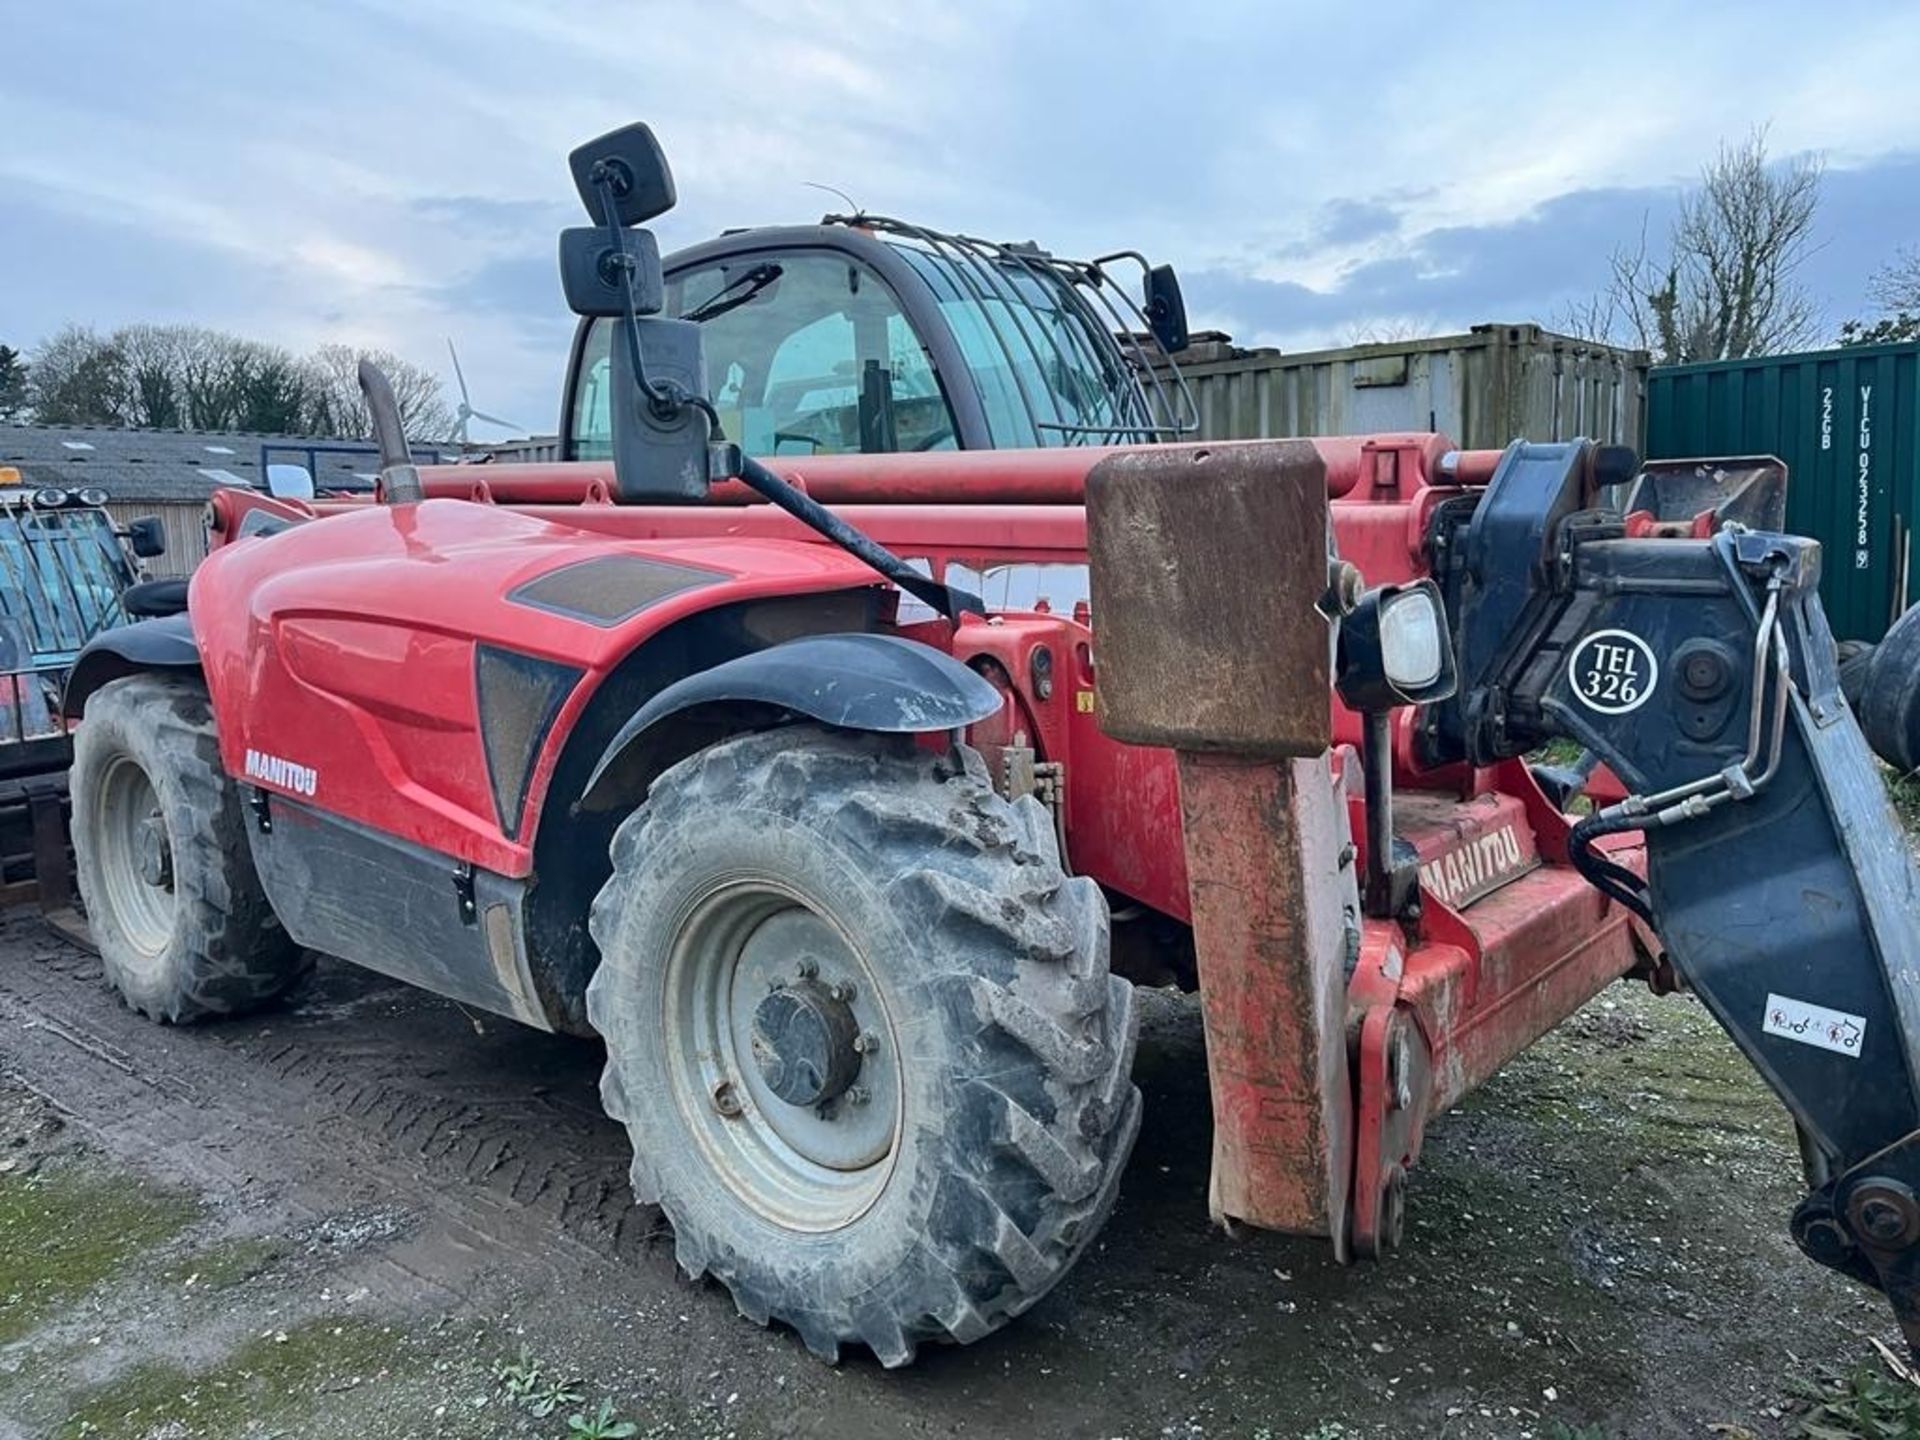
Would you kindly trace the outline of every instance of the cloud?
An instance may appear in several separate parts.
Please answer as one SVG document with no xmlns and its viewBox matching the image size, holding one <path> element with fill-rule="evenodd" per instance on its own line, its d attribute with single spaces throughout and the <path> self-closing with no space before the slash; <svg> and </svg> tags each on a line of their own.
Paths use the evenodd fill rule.
<svg viewBox="0 0 1920 1440">
<path fill-rule="evenodd" d="M 1553 325 L 1571 305 L 1605 284 L 1609 257 L 1616 247 L 1637 245 L 1643 231 L 1657 254 L 1682 192 L 1677 185 L 1573 190 L 1510 220 L 1492 224 L 1441 226 L 1413 233 L 1392 248 L 1353 259 L 1322 284 L 1262 277 L 1257 264 L 1249 269 L 1206 268 L 1183 277 L 1194 324 L 1227 329 L 1245 344 L 1276 344 L 1295 349 L 1342 342 L 1370 325 L 1417 316 L 1441 331 L 1461 331 L 1476 323 L 1524 321 Z M 1865 280 L 1907 237 L 1920 232 L 1920 153 L 1896 153 L 1827 173 L 1815 247 L 1802 272 L 1803 281 L 1835 330 L 1840 319 L 1866 312 Z M 1367 218 L 1352 236 L 1335 234 L 1339 216 L 1317 231 L 1324 247 L 1394 235 L 1385 217 L 1400 215 L 1387 203 L 1354 207 Z"/>
</svg>

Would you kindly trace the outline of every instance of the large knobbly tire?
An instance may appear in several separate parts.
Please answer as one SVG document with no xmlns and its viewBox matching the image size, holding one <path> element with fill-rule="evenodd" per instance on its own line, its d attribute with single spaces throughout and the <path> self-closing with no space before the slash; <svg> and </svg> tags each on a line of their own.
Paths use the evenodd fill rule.
<svg viewBox="0 0 1920 1440">
<path fill-rule="evenodd" d="M 1093 881 L 1065 877 L 1047 812 L 1030 796 L 1011 806 L 993 792 L 977 754 L 934 755 L 909 741 L 796 726 L 722 742 L 667 771 L 613 841 L 614 874 L 594 904 L 590 927 L 604 958 L 588 992 L 588 1014 L 609 1048 L 602 1101 L 631 1133 L 635 1198 L 660 1205 L 673 1227 L 681 1268 L 722 1282 L 748 1319 L 789 1323 L 816 1355 L 836 1360 L 843 1343 L 865 1343 L 888 1367 L 908 1363 L 923 1340 L 974 1341 L 1029 1307 L 1059 1280 L 1108 1216 L 1139 1124 L 1140 1098 L 1130 1078 L 1135 1032 L 1131 986 L 1109 973 L 1107 906 Z M 853 1086 L 821 1105 L 781 1097 L 812 1086 L 842 1061 L 858 1065 Z M 807 1038 L 852 1033 L 857 1060 L 825 1043 L 791 1066 Z M 820 1022 L 780 1028 L 800 1008 Z"/>
<path fill-rule="evenodd" d="M 154 1019 L 178 1023 L 246 1012 L 280 995 L 304 975 L 312 959 L 289 938 L 271 909 L 252 865 L 240 788 L 221 769 L 208 695 L 197 681 L 142 674 L 114 681 L 91 695 L 76 735 L 70 784 L 77 879 L 107 979 L 131 1007 Z"/>
<path fill-rule="evenodd" d="M 1853 703 L 1861 730 L 1873 750 L 1892 767 L 1905 774 L 1920 767 L 1920 606 L 1908 608 L 1870 652 L 1864 684 L 1859 685 L 1859 699 Z"/>
</svg>

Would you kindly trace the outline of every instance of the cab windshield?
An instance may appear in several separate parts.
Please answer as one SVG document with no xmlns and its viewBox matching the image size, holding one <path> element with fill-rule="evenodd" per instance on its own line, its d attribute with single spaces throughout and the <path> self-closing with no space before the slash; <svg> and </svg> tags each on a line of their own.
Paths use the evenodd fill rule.
<svg viewBox="0 0 1920 1440">
<path fill-rule="evenodd" d="M 976 380 L 995 448 L 1119 443 L 1152 438 L 1139 411 L 1139 390 L 1118 349 L 1073 285 L 1045 264 L 969 257 L 899 241 L 887 242 L 919 273 L 933 292 Z"/>
<path fill-rule="evenodd" d="M 33 509 L 0 500 L 0 638 L 7 642 L 0 649 L 14 651 L 15 662 L 0 669 L 67 663 L 92 636 L 124 620 L 119 596 L 134 577 L 109 516 L 98 510 Z"/>
</svg>

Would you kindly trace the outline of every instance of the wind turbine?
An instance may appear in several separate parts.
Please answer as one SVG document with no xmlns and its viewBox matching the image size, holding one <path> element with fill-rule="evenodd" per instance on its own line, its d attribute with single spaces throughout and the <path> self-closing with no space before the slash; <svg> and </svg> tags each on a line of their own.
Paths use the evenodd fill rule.
<svg viewBox="0 0 1920 1440">
<path fill-rule="evenodd" d="M 452 339 L 448 337 L 447 342 L 460 392 L 460 402 L 456 411 L 455 429 L 449 438 L 464 447 L 471 443 L 469 439 L 469 421 L 476 419 L 498 426 L 512 432 L 524 434 L 527 430 L 513 422 L 476 410 L 472 405 L 462 369 Z"/>
</svg>

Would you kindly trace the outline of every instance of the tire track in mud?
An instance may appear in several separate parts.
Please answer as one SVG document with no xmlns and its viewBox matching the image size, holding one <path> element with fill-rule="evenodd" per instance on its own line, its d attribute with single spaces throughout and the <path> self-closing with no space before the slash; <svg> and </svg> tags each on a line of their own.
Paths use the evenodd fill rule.
<svg viewBox="0 0 1920 1440">
<path fill-rule="evenodd" d="M 435 1214 L 469 1235 L 476 1251 L 505 1250 L 536 1261 L 636 1260 L 672 1279 L 670 1247 L 652 1243 L 664 1230 L 658 1212 L 631 1201 L 625 1132 L 598 1110 L 599 1048 L 590 1042 L 542 1034 L 490 1016 L 478 1016 L 411 987 L 326 959 L 285 1006 L 248 1019 L 177 1028 L 153 1024 L 130 1011 L 102 982 L 98 961 L 18 914 L 0 918 L 0 1067 L 114 1150 L 230 1198 L 277 1194 L 298 1209 L 315 1212 L 373 1202 Z"/>
</svg>

